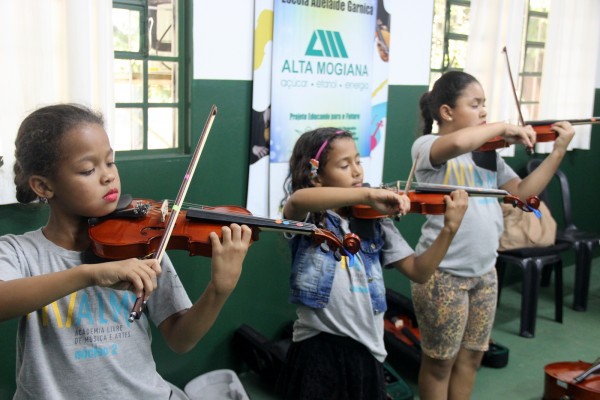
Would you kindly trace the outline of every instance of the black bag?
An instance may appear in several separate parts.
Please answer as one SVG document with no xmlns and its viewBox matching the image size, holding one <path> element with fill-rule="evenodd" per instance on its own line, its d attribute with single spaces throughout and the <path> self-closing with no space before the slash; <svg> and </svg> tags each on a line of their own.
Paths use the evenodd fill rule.
<svg viewBox="0 0 600 400">
<path fill-rule="evenodd" d="M 233 340 L 234 351 L 248 366 L 254 372 L 261 377 L 264 382 L 271 388 L 275 390 L 280 372 L 285 361 L 288 348 L 291 342 L 291 327 L 285 327 L 282 339 L 270 341 L 253 328 L 243 323 L 234 333 Z M 287 330 L 290 330 L 288 335 Z"/>
</svg>

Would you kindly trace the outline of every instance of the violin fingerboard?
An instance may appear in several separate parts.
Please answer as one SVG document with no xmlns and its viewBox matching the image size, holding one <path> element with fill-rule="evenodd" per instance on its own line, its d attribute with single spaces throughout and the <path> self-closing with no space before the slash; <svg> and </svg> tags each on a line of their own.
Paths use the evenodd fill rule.
<svg viewBox="0 0 600 400">
<path fill-rule="evenodd" d="M 190 220 L 199 221 L 224 222 L 242 224 L 259 228 L 263 230 L 270 230 L 287 232 L 305 234 L 312 234 L 316 229 L 316 225 L 297 221 L 278 219 L 270 219 L 258 217 L 248 214 L 237 213 L 233 212 L 229 213 L 197 208 L 189 208 L 186 213 L 186 218 Z"/>
</svg>

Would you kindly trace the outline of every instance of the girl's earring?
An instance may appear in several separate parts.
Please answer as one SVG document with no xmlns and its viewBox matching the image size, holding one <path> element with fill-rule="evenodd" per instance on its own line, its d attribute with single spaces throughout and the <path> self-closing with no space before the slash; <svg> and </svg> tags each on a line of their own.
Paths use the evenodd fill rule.
<svg viewBox="0 0 600 400">
<path fill-rule="evenodd" d="M 39 197 L 39 202 L 45 204 L 49 203 L 48 202 L 47 198 L 45 197 Z"/>
</svg>

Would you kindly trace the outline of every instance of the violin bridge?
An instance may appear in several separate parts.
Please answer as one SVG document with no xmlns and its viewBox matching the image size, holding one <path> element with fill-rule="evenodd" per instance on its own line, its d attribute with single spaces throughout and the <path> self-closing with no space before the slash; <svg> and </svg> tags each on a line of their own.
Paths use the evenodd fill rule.
<svg viewBox="0 0 600 400">
<path fill-rule="evenodd" d="M 165 222 L 167 214 L 168 214 L 168 200 L 163 200 L 161 207 L 161 222 Z"/>
</svg>

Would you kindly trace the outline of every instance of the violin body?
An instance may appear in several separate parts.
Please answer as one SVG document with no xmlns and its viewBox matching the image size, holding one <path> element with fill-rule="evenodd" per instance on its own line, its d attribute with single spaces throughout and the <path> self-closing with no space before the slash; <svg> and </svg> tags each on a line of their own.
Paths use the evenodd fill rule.
<svg viewBox="0 0 600 400">
<path fill-rule="evenodd" d="M 92 251 L 101 258 L 112 259 L 143 258 L 152 257 L 158 248 L 166 227 L 165 217 L 160 210 L 160 203 L 151 200 L 137 199 L 132 203 L 134 208 L 142 205 L 150 205 L 150 211 L 142 218 L 137 219 L 125 218 L 111 218 L 91 227 L 88 232 L 92 242 Z M 215 232 L 220 235 L 222 224 L 216 224 L 191 225 L 186 219 L 186 211 L 182 211 L 178 214 L 176 223 L 167 246 L 168 250 L 176 249 L 189 251 L 190 256 L 198 255 L 211 257 L 211 248 L 209 236 L 210 232 Z M 257 235 L 253 232 L 253 240 L 258 239 Z M 242 212 L 241 206 L 236 212 Z"/>
<path fill-rule="evenodd" d="M 590 375 L 585 379 L 578 383 L 574 381 L 574 378 L 588 370 L 593 364 L 581 361 L 575 362 L 558 362 L 549 364 L 545 366 L 545 379 L 543 400 L 589 400 L 600 399 L 600 375 Z"/>
<path fill-rule="evenodd" d="M 440 193 L 436 194 L 430 193 L 417 193 L 414 191 L 409 191 L 407 195 L 409 197 L 411 204 L 409 212 L 411 213 L 435 215 L 444 214 L 446 207 L 444 197 L 447 193 Z M 367 205 L 356 205 L 351 208 L 352 216 L 359 219 L 374 219 L 387 217 L 390 215 L 385 215 Z M 399 192 L 399 194 L 403 194 L 403 192 Z"/>
<path fill-rule="evenodd" d="M 493 151 L 499 149 L 505 148 L 510 146 L 506 140 L 501 136 L 496 136 L 488 141 L 480 147 L 477 151 Z"/>
<path fill-rule="evenodd" d="M 538 125 L 532 127 L 536 133 L 536 143 L 548 142 L 555 141 L 558 136 L 556 132 L 551 129 L 551 125 Z M 501 136 L 497 136 L 489 140 L 479 148 L 478 147 L 477 151 L 493 151 L 499 149 L 505 148 L 511 145 Z"/>
</svg>

